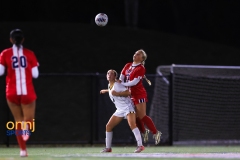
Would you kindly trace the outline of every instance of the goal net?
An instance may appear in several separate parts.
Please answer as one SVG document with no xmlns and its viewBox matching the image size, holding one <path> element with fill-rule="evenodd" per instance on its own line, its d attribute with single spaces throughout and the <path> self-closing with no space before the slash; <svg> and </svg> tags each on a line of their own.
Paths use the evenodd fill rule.
<svg viewBox="0 0 240 160">
<path fill-rule="evenodd" d="M 171 66 L 159 66 L 157 69 L 158 76 L 156 77 L 154 94 L 151 107 L 150 115 L 156 124 L 157 128 L 163 132 L 162 138 L 163 142 L 168 142 L 172 144 L 229 144 L 240 143 L 240 67 L 228 66 L 205 66 L 183 65 L 173 65 Z"/>
</svg>

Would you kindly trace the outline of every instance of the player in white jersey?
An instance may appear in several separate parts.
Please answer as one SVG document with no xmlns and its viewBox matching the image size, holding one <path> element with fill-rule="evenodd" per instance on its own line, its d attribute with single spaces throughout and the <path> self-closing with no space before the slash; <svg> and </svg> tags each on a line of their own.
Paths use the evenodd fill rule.
<svg viewBox="0 0 240 160">
<path fill-rule="evenodd" d="M 100 92 L 101 94 L 106 93 L 108 92 L 110 98 L 115 105 L 116 106 L 116 110 L 110 118 L 106 126 L 106 148 L 105 148 L 100 152 L 112 152 L 111 146 L 112 144 L 113 131 L 112 133 L 113 128 L 121 122 L 124 118 L 127 119 L 129 125 L 132 131 L 133 132 L 137 142 L 137 147 L 135 151 L 133 152 L 138 153 L 144 150 L 144 146 L 142 144 L 142 140 L 140 132 L 136 125 L 136 115 L 133 102 L 132 101 L 130 97 L 131 94 L 129 90 L 121 84 L 120 83 L 116 83 L 117 73 L 116 71 L 112 69 L 108 71 L 106 76 L 108 81 L 109 81 L 108 88 L 107 90 L 101 90 Z M 112 96 L 114 95 L 112 94 L 116 95 L 118 96 Z"/>
</svg>

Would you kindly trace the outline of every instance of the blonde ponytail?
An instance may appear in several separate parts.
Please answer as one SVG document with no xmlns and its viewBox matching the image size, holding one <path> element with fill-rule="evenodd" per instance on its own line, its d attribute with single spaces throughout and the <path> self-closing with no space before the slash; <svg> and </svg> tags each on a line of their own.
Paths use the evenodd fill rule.
<svg viewBox="0 0 240 160">
<path fill-rule="evenodd" d="M 147 78 L 144 74 L 144 77 L 143 77 L 147 82 L 149 85 L 150 87 L 151 85 L 151 81 L 147 79 Z"/>
</svg>

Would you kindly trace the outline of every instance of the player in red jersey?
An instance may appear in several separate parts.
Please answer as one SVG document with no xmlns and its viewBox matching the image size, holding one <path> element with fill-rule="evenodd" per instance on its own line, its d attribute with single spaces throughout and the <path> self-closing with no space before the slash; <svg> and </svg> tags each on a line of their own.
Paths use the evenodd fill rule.
<svg viewBox="0 0 240 160">
<path fill-rule="evenodd" d="M 144 141 L 145 143 L 148 139 L 148 134 L 146 129 L 145 131 L 144 124 L 145 124 L 152 133 L 154 138 L 155 138 L 155 143 L 156 145 L 160 142 L 161 132 L 157 130 L 152 120 L 149 116 L 146 115 L 146 102 L 148 101 L 147 97 L 147 93 L 142 83 L 142 80 L 145 76 L 145 68 L 144 66 L 147 55 L 143 49 L 136 51 L 136 52 L 133 56 L 133 62 L 129 63 L 126 64 L 121 73 L 120 78 L 119 78 L 121 83 L 125 86 L 130 87 L 130 88 L 132 99 L 136 107 L 136 112 L 138 117 L 137 120 L 137 125 L 140 131 L 146 134 L 143 134 Z"/>
<path fill-rule="evenodd" d="M 22 133 L 20 134 L 15 134 L 20 148 L 20 156 L 25 157 L 27 156 L 26 143 L 29 137 L 29 132 L 22 132 L 22 130 L 30 130 L 33 126 L 33 121 L 35 114 L 35 101 L 37 97 L 34 88 L 32 81 L 32 78 L 37 78 L 39 74 L 38 67 L 38 62 L 35 55 L 32 51 L 25 48 L 22 45 L 24 38 L 23 32 L 19 29 L 15 29 L 10 32 L 10 42 L 14 45 L 10 48 L 6 49 L 1 52 L 0 57 L 0 75 L 4 74 L 6 69 L 6 97 L 8 105 L 14 118 L 16 122 L 23 122 L 23 121 L 27 124 L 27 128 L 22 128 L 21 123 L 16 123 L 17 125 L 15 126 L 16 132 L 14 133 Z"/>
</svg>

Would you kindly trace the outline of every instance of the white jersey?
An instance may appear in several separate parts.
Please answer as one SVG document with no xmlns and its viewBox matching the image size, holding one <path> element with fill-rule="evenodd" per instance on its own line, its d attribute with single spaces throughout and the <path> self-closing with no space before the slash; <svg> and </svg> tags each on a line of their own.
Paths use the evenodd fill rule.
<svg viewBox="0 0 240 160">
<path fill-rule="evenodd" d="M 129 108 L 133 108 L 134 106 L 134 105 L 130 97 L 131 96 L 126 97 L 118 96 L 113 96 L 111 92 L 113 90 L 115 90 L 117 92 L 122 92 L 127 90 L 127 88 L 120 83 L 115 82 L 111 90 L 108 85 L 109 96 L 112 101 L 115 105 L 117 109 L 117 110 L 122 111 L 129 110 Z"/>
</svg>

